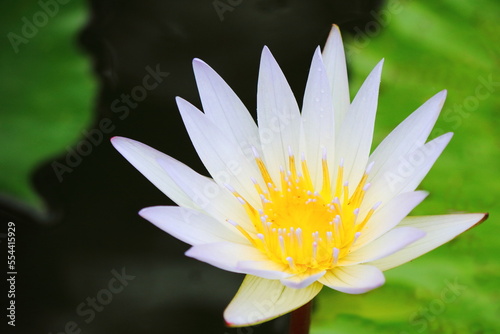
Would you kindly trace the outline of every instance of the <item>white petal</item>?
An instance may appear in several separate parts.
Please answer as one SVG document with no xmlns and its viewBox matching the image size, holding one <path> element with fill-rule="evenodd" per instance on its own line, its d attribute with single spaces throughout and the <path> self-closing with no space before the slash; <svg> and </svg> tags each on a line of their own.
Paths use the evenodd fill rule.
<svg viewBox="0 0 500 334">
<path fill-rule="evenodd" d="M 394 254 L 370 263 L 382 270 L 387 270 L 398 266 L 414 259 L 430 251 L 454 238 L 461 233 L 471 228 L 485 220 L 489 214 L 478 213 L 476 214 L 457 214 L 433 216 L 424 216 L 408 217 L 401 222 L 400 226 L 408 226 L 420 229 L 426 232 L 425 237 L 411 244 L 402 250 Z"/>
<path fill-rule="evenodd" d="M 221 185 L 229 184 L 233 187 L 246 199 L 254 205 L 261 204 L 251 180 L 252 177 L 260 181 L 260 174 L 254 161 L 250 161 L 246 158 L 239 145 L 226 136 L 200 111 L 190 103 L 180 98 L 176 99 L 184 123 L 195 148 L 200 158 L 215 181 Z"/>
<path fill-rule="evenodd" d="M 162 192 L 178 205 L 191 208 L 195 208 L 197 207 L 193 202 L 175 183 L 160 166 L 157 161 L 157 158 L 161 158 L 167 160 L 175 160 L 167 155 L 137 141 L 122 137 L 113 137 L 111 141 L 114 147 L 141 173 Z"/>
<path fill-rule="evenodd" d="M 253 119 L 248 111 L 241 101 L 233 91 L 226 83 L 212 68 L 202 61 L 198 59 L 193 59 L 193 67 L 200 96 L 204 111 L 207 116 L 226 136 L 230 137 L 243 148 L 243 151 L 247 157 L 253 158 L 252 147 L 260 150 L 260 143 L 258 129 Z"/>
<path fill-rule="evenodd" d="M 254 232 L 255 228 L 248 216 L 244 208 L 234 195 L 229 192 L 227 188 L 222 187 L 211 179 L 200 174 L 183 164 L 173 159 L 167 159 L 159 158 L 158 163 L 168 174 L 179 188 L 200 208 L 218 221 L 224 223 L 229 219 L 233 220 L 250 232 Z M 231 230 L 235 227 L 231 225 Z"/>
<path fill-rule="evenodd" d="M 295 98 L 289 85 L 288 84 L 284 75 L 267 47 L 264 47 L 262 53 L 259 73 L 257 99 L 257 110 L 260 138 L 264 159 L 271 175 L 275 180 L 279 180 L 279 167 L 287 167 L 289 147 L 297 155 L 299 148 L 300 120 L 300 112 Z"/>
<path fill-rule="evenodd" d="M 400 227 L 391 230 L 380 237 L 346 256 L 339 261 L 339 265 L 352 265 L 376 260 L 390 255 L 402 249 L 412 243 L 424 237 L 426 233 L 419 229 L 411 227 Z"/>
<path fill-rule="evenodd" d="M 356 266 L 337 267 L 326 273 L 323 277 L 319 279 L 319 282 L 331 288 L 345 293 L 354 294 L 361 294 L 381 286 L 385 283 L 385 278 L 382 272 L 376 267 L 368 265 L 354 265 Z"/>
<path fill-rule="evenodd" d="M 302 126 L 304 133 L 304 148 L 311 177 L 315 188 L 321 188 L 322 174 L 321 163 L 322 159 L 323 149 L 326 149 L 328 161 L 333 165 L 334 161 L 334 152 L 335 134 L 333 104 L 326 70 L 322 60 L 319 48 L 315 52 L 312 62 L 305 92 L 302 110 Z"/>
<path fill-rule="evenodd" d="M 363 201 L 362 213 L 378 201 L 387 202 L 395 196 L 402 193 L 412 191 L 418 186 L 442 152 L 451 139 L 453 134 L 447 133 L 431 141 L 403 157 L 399 157 L 398 161 L 385 170 L 383 174 L 378 173 L 377 178 L 370 183 L 372 184 Z"/>
<path fill-rule="evenodd" d="M 285 271 L 287 271 L 287 266 L 280 264 L 274 262 L 270 260 L 266 260 L 264 261 L 240 261 L 237 265 L 237 269 L 244 273 L 268 279 L 278 279 L 285 278 L 291 275 Z"/>
<path fill-rule="evenodd" d="M 345 179 L 354 187 L 358 184 L 366 168 L 371 147 L 378 96 L 383 59 L 377 65 L 369 75 L 356 95 L 342 124 L 336 142 L 336 158 L 339 162 L 343 157 L 344 163 Z"/>
<path fill-rule="evenodd" d="M 453 133 L 447 133 L 431 141 L 419 149 L 416 150 L 411 154 L 410 163 L 415 162 L 411 177 L 406 177 L 400 186 L 400 193 L 411 191 L 415 190 L 429 171 L 450 141 L 453 136 Z M 423 162 L 418 164 L 417 155 L 425 157 Z"/>
<path fill-rule="evenodd" d="M 368 182 L 373 182 L 370 180 L 376 180 L 379 173 L 382 175 L 394 165 L 398 163 L 400 158 L 407 156 L 409 153 L 424 145 L 435 123 L 445 101 L 446 97 L 446 91 L 442 91 L 427 101 L 394 129 L 382 142 L 374 151 L 369 160 L 375 163 L 370 173 Z"/>
<path fill-rule="evenodd" d="M 296 289 L 301 289 L 306 287 L 310 285 L 322 277 L 326 272 L 325 270 L 317 271 L 309 270 L 309 271 L 286 278 L 281 279 L 281 283 L 288 287 Z"/>
<path fill-rule="evenodd" d="M 417 191 L 400 194 L 381 207 L 374 213 L 361 232 L 361 234 L 352 249 L 353 251 L 357 249 L 361 246 L 369 243 L 393 228 L 398 224 L 419 204 L 427 197 L 428 193 L 424 191 Z"/>
<path fill-rule="evenodd" d="M 228 326 L 233 327 L 253 325 L 267 321 L 292 311 L 304 305 L 314 298 L 322 288 L 322 284 L 314 283 L 306 288 L 302 289 L 295 289 L 286 287 L 281 284 L 279 280 L 269 280 L 257 277 L 251 275 L 247 275 L 236 295 L 224 312 L 224 317 Z"/>
<path fill-rule="evenodd" d="M 345 56 L 344 51 L 341 34 L 337 25 L 333 25 L 323 51 L 323 58 L 329 80 L 333 98 L 333 105 L 335 113 L 335 120 L 336 132 L 337 134 L 348 110 L 350 102 L 349 88 Z"/>
<path fill-rule="evenodd" d="M 227 271 L 242 273 L 238 268 L 237 264 L 241 261 L 264 261 L 268 258 L 257 249 L 251 245 L 246 245 L 227 242 L 216 242 L 218 243 L 203 244 L 195 245 L 188 250 L 185 255 Z"/>
<path fill-rule="evenodd" d="M 240 234 L 238 234 L 214 219 L 196 210 L 179 207 L 167 206 L 157 206 L 142 209 L 139 213 L 142 217 L 146 219 L 161 229 L 175 237 L 191 245 L 228 241 L 245 244 L 249 244 L 249 241 Z M 227 226 L 231 226 L 228 222 Z"/>
</svg>

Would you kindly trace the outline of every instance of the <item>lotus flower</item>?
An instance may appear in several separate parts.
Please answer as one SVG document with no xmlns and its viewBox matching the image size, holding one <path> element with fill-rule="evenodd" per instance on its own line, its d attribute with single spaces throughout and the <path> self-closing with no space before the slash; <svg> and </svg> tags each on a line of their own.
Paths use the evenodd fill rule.
<svg viewBox="0 0 500 334">
<path fill-rule="evenodd" d="M 339 28 L 334 25 L 323 51 L 315 50 L 306 87 L 301 111 L 283 74 L 268 48 L 263 48 L 258 83 L 257 107 L 258 127 L 241 101 L 219 75 L 203 61 L 195 58 L 193 66 L 204 112 L 180 97 L 177 102 L 184 123 L 195 148 L 212 178 L 201 175 L 180 162 L 152 148 L 131 139 L 114 137 L 111 144 L 148 179 L 179 206 L 151 206 L 140 211 L 140 215 L 171 235 L 191 245 L 186 255 L 225 270 L 246 274 L 240 289 L 225 311 L 224 318 L 229 326 L 244 326 L 269 320 L 298 308 L 313 299 L 324 286 L 349 294 L 364 293 L 385 284 L 383 271 L 403 264 L 443 244 L 486 218 L 483 213 L 406 217 L 428 194 L 416 189 L 452 137 L 449 132 L 426 143 L 445 100 L 446 92 L 442 91 L 427 101 L 391 132 L 370 155 L 383 60 L 378 63 L 350 103 L 344 52 Z"/>
</svg>

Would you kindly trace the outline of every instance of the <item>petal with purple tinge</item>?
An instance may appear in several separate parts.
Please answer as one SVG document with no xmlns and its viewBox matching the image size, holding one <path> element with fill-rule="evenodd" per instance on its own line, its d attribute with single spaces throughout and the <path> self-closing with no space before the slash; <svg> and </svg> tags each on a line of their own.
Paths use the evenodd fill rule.
<svg viewBox="0 0 500 334">
<path fill-rule="evenodd" d="M 172 160 L 179 164 L 181 163 L 165 154 L 154 149 L 144 144 L 134 140 L 122 137 L 112 137 L 111 142 L 116 149 L 140 172 L 153 184 L 173 201 L 178 205 L 193 208 L 198 208 L 193 202 L 175 183 L 157 162 L 157 158 L 161 158 L 167 160 Z"/>
<path fill-rule="evenodd" d="M 245 211 L 241 204 L 234 195 L 230 193 L 228 189 L 218 184 L 212 179 L 202 175 L 173 159 L 158 158 L 157 162 L 166 172 L 180 189 L 202 210 L 220 222 L 225 222 L 230 219 L 245 227 L 249 231 L 254 231 L 254 226 Z"/>
<path fill-rule="evenodd" d="M 243 261 L 264 261 L 268 259 L 258 250 L 254 246 L 227 242 L 216 242 L 216 243 L 193 245 L 185 254 L 186 256 L 191 257 L 219 268 L 232 272 L 243 273 L 238 267 L 238 262 Z"/>
<path fill-rule="evenodd" d="M 249 201 L 253 204 L 257 204 L 261 201 L 255 193 L 255 189 L 251 179 L 253 177 L 259 180 L 260 174 L 254 161 L 247 158 L 243 152 L 243 148 L 236 142 L 226 135 L 203 113 L 190 103 L 180 98 L 176 99 L 184 123 L 195 148 L 200 158 L 214 180 L 222 186 L 226 183 L 230 184 Z"/>
<path fill-rule="evenodd" d="M 146 219 L 161 229 L 175 237 L 191 245 L 203 244 L 226 241 L 244 244 L 249 244 L 248 240 L 235 230 L 228 222 L 226 227 L 221 223 L 213 218 L 204 214 L 197 210 L 171 206 L 157 206 L 142 209 L 139 213 L 142 217 Z"/>
</svg>

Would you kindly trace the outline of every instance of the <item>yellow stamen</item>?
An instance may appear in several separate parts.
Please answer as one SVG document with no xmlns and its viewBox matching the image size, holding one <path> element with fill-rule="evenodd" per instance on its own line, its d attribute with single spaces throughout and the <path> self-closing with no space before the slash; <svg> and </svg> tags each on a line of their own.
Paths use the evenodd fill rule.
<svg viewBox="0 0 500 334">
<path fill-rule="evenodd" d="M 264 163 L 259 157 L 256 157 L 255 159 L 257 163 L 257 165 L 266 184 L 266 185 L 271 184 L 275 185 L 274 184 L 273 181 Z"/>
<path fill-rule="evenodd" d="M 311 270 L 327 270 L 336 266 L 343 257 L 349 254 L 351 248 L 377 208 L 375 205 L 364 217 L 360 217 L 359 208 L 369 186 L 366 182 L 368 177 L 369 167 L 350 197 L 347 182 L 343 181 L 344 173 L 343 160 L 339 166 L 335 184 L 332 184 L 325 151 L 322 158 L 322 183 L 320 192 L 316 191 L 310 176 L 306 158 L 302 156 L 298 171 L 293 153 L 289 148 L 288 169 L 280 168 L 280 187 L 276 185 L 262 159 L 255 153 L 256 163 L 266 187 L 262 187 L 254 178 L 255 189 L 261 200 L 260 206 L 255 208 L 232 188 L 227 187 L 242 204 L 257 230 L 255 236 L 239 225 L 229 220 L 253 245 L 275 262 L 286 265 L 291 273 L 301 273 Z"/>
<path fill-rule="evenodd" d="M 328 199 L 331 194 L 331 189 L 330 174 L 327 162 L 326 153 L 323 154 L 322 163 L 323 180 L 321 194 L 324 198 Z"/>
<path fill-rule="evenodd" d="M 343 179 L 343 160 L 341 160 L 341 162 L 339 166 L 338 171 L 336 183 L 336 186 L 335 197 L 340 197 L 342 193 Z"/>
<path fill-rule="evenodd" d="M 310 175 L 309 170 L 307 166 L 307 163 L 304 156 L 303 155 L 301 162 L 301 166 L 304 179 L 305 179 L 306 185 L 307 188 L 312 189 L 313 187 L 312 181 Z"/>
<path fill-rule="evenodd" d="M 248 240 L 252 242 L 252 243 L 255 247 L 259 248 L 260 244 L 259 246 L 256 241 L 245 229 L 235 222 L 229 219 L 227 221 L 232 225 L 236 227 Z"/>
</svg>

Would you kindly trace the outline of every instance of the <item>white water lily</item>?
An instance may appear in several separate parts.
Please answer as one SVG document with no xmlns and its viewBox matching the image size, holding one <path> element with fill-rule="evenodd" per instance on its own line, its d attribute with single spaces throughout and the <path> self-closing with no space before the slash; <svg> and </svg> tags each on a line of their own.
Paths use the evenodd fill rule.
<svg viewBox="0 0 500 334">
<path fill-rule="evenodd" d="M 172 158 L 143 144 L 127 138 L 115 137 L 112 142 L 116 149 L 147 178 L 178 205 L 149 207 L 140 211 L 140 215 L 170 234 L 191 245 L 186 255 L 228 271 L 247 274 L 238 292 L 223 314 L 229 326 L 242 326 L 266 321 L 291 311 L 310 301 L 325 286 L 345 293 L 360 294 L 381 286 L 385 280 L 382 271 L 401 265 L 443 244 L 486 218 L 485 214 L 458 214 L 434 216 L 406 217 L 428 194 L 415 190 L 452 137 L 450 132 L 426 143 L 446 97 L 445 91 L 436 94 L 406 119 L 370 154 L 382 64 L 378 64 L 369 75 L 354 99 L 350 102 L 344 52 L 339 29 L 334 26 L 322 53 L 318 48 L 314 54 L 301 111 L 282 72 L 268 49 L 263 49 L 259 74 L 257 104 L 258 127 L 241 101 L 217 73 L 201 60 L 195 59 L 193 65 L 204 113 L 184 99 L 176 99 L 187 130 L 196 150 L 212 178 L 205 177 Z"/>
</svg>

